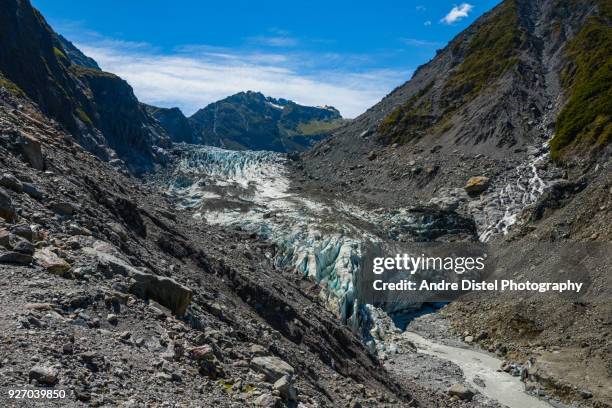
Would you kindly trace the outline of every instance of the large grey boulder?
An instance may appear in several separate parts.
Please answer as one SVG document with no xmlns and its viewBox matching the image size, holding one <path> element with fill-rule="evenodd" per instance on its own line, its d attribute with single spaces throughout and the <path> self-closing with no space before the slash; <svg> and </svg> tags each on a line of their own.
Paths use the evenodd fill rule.
<svg viewBox="0 0 612 408">
<path fill-rule="evenodd" d="M 177 315 L 181 316 L 185 314 L 192 298 L 192 291 L 187 287 L 178 283 L 173 279 L 139 271 L 131 275 L 136 281 L 130 288 L 131 292 L 142 298 L 151 298 L 168 308 Z"/>
<path fill-rule="evenodd" d="M 36 380 L 40 384 L 49 385 L 53 385 L 57 382 L 58 378 L 58 373 L 55 369 L 38 365 L 31 368 L 29 372 L 29 381 Z"/>
<path fill-rule="evenodd" d="M 263 373 L 269 381 L 273 383 L 285 376 L 289 378 L 293 377 L 295 371 L 293 367 L 284 361 L 277 357 L 271 356 L 267 356 L 263 357 L 256 357 L 251 360 L 251 368 L 256 371 Z"/>
<path fill-rule="evenodd" d="M 4 253 L 0 253 L 0 264 L 26 265 L 30 265 L 33 260 L 32 256 L 27 254 L 16 252 L 6 252 Z"/>
<path fill-rule="evenodd" d="M 5 173 L 1 175 L 0 176 L 0 186 L 7 188 L 16 192 L 19 193 L 23 192 L 23 184 L 13 175 L 9 173 Z"/>
<path fill-rule="evenodd" d="M 293 401 L 297 399 L 297 393 L 296 389 L 292 386 L 291 380 L 288 376 L 284 376 L 276 381 L 273 385 L 274 390 L 278 391 L 282 398 L 286 400 Z"/>
<path fill-rule="evenodd" d="M 9 222 L 14 222 L 16 218 L 16 212 L 11 199 L 9 195 L 0 187 L 0 217 Z"/>
<path fill-rule="evenodd" d="M 19 143 L 21 148 L 21 151 L 27 162 L 34 168 L 41 171 L 44 170 L 44 159 L 42 153 L 41 145 L 40 141 L 36 138 L 32 136 L 22 132 L 19 139 Z"/>
<path fill-rule="evenodd" d="M 447 392 L 450 397 L 454 396 L 462 400 L 470 401 L 473 397 L 475 393 L 463 385 L 458 383 L 453 385 L 449 388 Z"/>
<path fill-rule="evenodd" d="M 170 278 L 156 275 L 142 271 L 134 267 L 127 262 L 113 255 L 90 247 L 85 247 L 82 251 L 97 258 L 99 262 L 106 266 L 111 273 L 133 278 L 134 282 L 130 287 L 130 292 L 143 299 L 152 299 L 171 310 L 175 314 L 180 316 L 184 315 L 192 299 L 192 290 Z"/>
</svg>

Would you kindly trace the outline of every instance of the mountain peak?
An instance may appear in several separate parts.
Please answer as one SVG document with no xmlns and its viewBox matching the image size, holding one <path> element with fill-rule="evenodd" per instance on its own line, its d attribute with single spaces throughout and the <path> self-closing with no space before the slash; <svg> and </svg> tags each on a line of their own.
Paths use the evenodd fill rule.
<svg viewBox="0 0 612 408">
<path fill-rule="evenodd" d="M 294 151 L 301 151 L 327 136 L 334 129 L 343 124 L 341 114 L 334 107 L 311 107 L 302 105 L 287 99 L 269 97 L 260 92 L 250 90 L 237 93 L 210 104 L 194 113 L 188 120 L 194 135 L 188 139 L 195 143 L 206 144 L 236 149 L 270 150 L 283 152 Z M 152 113 L 172 136 L 175 141 L 187 141 L 184 136 L 175 135 L 176 125 L 167 126 L 168 113 Z"/>
</svg>

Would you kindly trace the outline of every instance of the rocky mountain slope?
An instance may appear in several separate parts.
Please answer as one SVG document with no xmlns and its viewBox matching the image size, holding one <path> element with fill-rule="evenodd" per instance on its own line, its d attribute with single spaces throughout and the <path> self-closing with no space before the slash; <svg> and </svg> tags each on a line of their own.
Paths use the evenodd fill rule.
<svg viewBox="0 0 612 408">
<path fill-rule="evenodd" d="M 137 101 L 127 83 L 113 75 L 74 63 L 84 57 L 67 51 L 29 2 L 6 0 L 0 10 L 2 37 L 0 99 L 0 262 L 1 310 L 0 384 L 5 388 L 66 389 L 68 400 L 43 401 L 46 406 L 154 406 L 171 402 L 183 406 L 306 406 L 417 406 L 427 393 L 424 389 L 400 387 L 357 337 L 321 303 L 318 286 L 272 264 L 277 247 L 240 228 L 217 227 L 193 222 L 190 212 L 177 212 L 177 203 L 156 184 L 149 185 L 125 172 L 122 164 L 112 160 L 116 151 L 134 173 L 148 170 L 161 161 L 157 147 L 168 143 L 158 124 Z M 4 391 L 0 396 L 1 406 L 17 405 Z"/>
<path fill-rule="evenodd" d="M 500 169 L 524 161 L 532 147 L 551 141 L 553 158 L 561 160 L 609 154 L 610 98 L 609 64 L 610 14 L 609 5 L 603 1 L 579 1 L 570 7 L 566 2 L 508 0 L 484 15 L 449 43 L 432 61 L 418 69 L 411 80 L 396 89 L 381 101 L 304 156 L 305 165 L 314 177 L 329 178 L 336 176 L 326 170 L 327 163 L 338 165 L 340 174 L 351 180 L 367 179 L 365 184 L 374 190 L 392 179 L 394 188 L 414 190 L 417 200 L 430 199 L 434 190 L 450 186 L 462 186 L 469 176 L 488 173 L 492 176 Z M 567 118 L 576 118 L 576 124 L 569 124 Z"/>
<path fill-rule="evenodd" d="M 314 107 L 304 106 L 288 100 L 267 97 L 258 92 L 247 91 L 233 95 L 209 105 L 187 118 L 176 108 L 168 109 L 149 107 L 149 112 L 158 120 L 174 141 L 215 146 L 238 150 L 267 150 L 285 152 L 302 151 L 328 136 L 330 132 L 344 124 L 339 112 L 332 107 Z"/>
<path fill-rule="evenodd" d="M 104 160 L 122 159 L 133 172 L 151 171 L 155 164 L 164 161 L 163 155 L 155 146 L 168 146 L 169 140 L 163 129 L 141 107 L 128 84 L 117 76 L 99 70 L 95 64 L 52 30 L 38 12 L 30 6 L 28 0 L 3 0 L 0 10 L 0 82 L 15 94 L 23 94 L 32 99 L 45 114 L 58 121 L 79 143 Z"/>
<path fill-rule="evenodd" d="M 574 2 L 506 0 L 448 43 L 431 62 L 419 68 L 411 79 L 360 116 L 306 153 L 295 164 L 295 174 L 309 184 L 309 188 L 352 198 L 354 203 L 375 208 L 397 208 L 426 202 L 474 218 L 480 239 L 489 243 L 507 266 L 505 278 L 557 281 L 559 277 L 559 257 L 578 241 L 595 254 L 586 273 L 593 284 L 583 300 L 575 301 L 556 297 L 473 294 L 444 308 L 441 315 L 452 321 L 455 333 L 515 363 L 533 366 L 526 378 L 567 401 L 608 407 L 612 400 L 609 380 L 599 384 L 593 377 L 610 378 L 610 296 L 612 184 L 610 133 L 611 114 L 610 41 L 612 37 L 610 5 L 605 1 L 587 0 Z M 542 243 L 558 245 L 543 251 Z"/>
<path fill-rule="evenodd" d="M 100 406 L 158 404 L 171 400 L 184 406 L 274 406 L 281 404 L 312 406 L 340 406 L 359 399 L 366 406 L 407 406 L 413 399 L 406 388 L 400 389 L 356 336 L 321 304 L 317 286 L 296 276 L 293 271 L 276 270 L 269 259 L 277 249 L 238 228 L 216 227 L 193 222 L 188 212 L 175 212 L 175 204 L 155 186 L 118 173 L 112 166 L 101 161 L 73 142 L 73 138 L 27 100 L 0 88 L 0 285 L 4 294 L 0 302 L 2 335 L 0 383 L 3 387 L 58 386 L 68 390 L 71 404 Z M 3 407 L 14 404 L 2 393 Z M 64 407 L 67 401 L 54 401 Z"/>
</svg>

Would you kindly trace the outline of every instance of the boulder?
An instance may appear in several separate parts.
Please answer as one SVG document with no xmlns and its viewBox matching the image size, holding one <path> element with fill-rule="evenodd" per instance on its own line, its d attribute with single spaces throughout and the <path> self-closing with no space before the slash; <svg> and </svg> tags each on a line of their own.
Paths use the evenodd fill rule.
<svg viewBox="0 0 612 408">
<path fill-rule="evenodd" d="M 4 229 L 0 229 L 0 246 L 6 248 L 6 249 L 10 249 L 10 234 L 8 230 Z"/>
<path fill-rule="evenodd" d="M 280 406 L 280 400 L 279 398 L 269 394 L 263 394 L 258 397 L 257 397 L 254 402 L 256 407 L 257 406 L 262 407 L 273 408 Z"/>
<path fill-rule="evenodd" d="M 21 182 L 13 175 L 8 173 L 3 173 L 5 174 L 0 175 L 0 186 L 7 188 L 16 192 L 19 193 L 23 192 L 23 186 Z"/>
<path fill-rule="evenodd" d="M 461 384 L 454 384 L 449 388 L 447 392 L 449 396 L 454 396 L 462 400 L 470 401 L 474 395 L 474 392 L 469 389 Z"/>
<path fill-rule="evenodd" d="M 30 183 L 24 183 L 22 184 L 23 188 L 23 192 L 35 199 L 40 200 L 44 197 L 43 193 L 34 185 Z"/>
<path fill-rule="evenodd" d="M 50 206 L 51 210 L 60 215 L 65 216 L 71 216 L 77 211 L 77 207 L 73 204 L 68 202 L 53 202 Z"/>
<path fill-rule="evenodd" d="M 293 367 L 284 361 L 277 357 L 271 356 L 267 356 L 263 357 L 256 357 L 251 360 L 251 368 L 264 374 L 269 381 L 274 383 L 285 376 L 292 378 L 295 372 Z"/>
<path fill-rule="evenodd" d="M 108 314 L 106 319 L 109 324 L 113 325 L 117 325 L 118 323 L 118 319 L 116 315 L 111 313 L 109 314 Z"/>
<path fill-rule="evenodd" d="M 46 269 L 48 272 L 59 275 L 62 275 L 66 272 L 71 268 L 70 264 L 63 259 L 59 257 L 49 248 L 42 248 L 44 249 L 37 250 L 34 255 L 34 258 L 37 264 Z"/>
<path fill-rule="evenodd" d="M 13 251 L 16 252 L 28 255 L 30 255 L 30 256 L 34 254 L 35 250 L 34 246 L 29 242 L 25 240 L 19 240 L 13 247 Z"/>
<path fill-rule="evenodd" d="M 92 248 L 87 247 L 81 250 L 86 253 L 97 257 L 100 263 L 106 265 L 111 273 L 130 277 L 134 279 L 134 283 L 130 286 L 129 291 L 139 297 L 145 299 L 152 299 L 171 310 L 176 315 L 181 316 L 185 314 L 186 310 L 192 299 L 192 290 L 170 278 L 160 276 L 142 271 L 132 266 L 127 262 L 116 257 L 108 253 Z"/>
<path fill-rule="evenodd" d="M 32 256 L 25 254 L 17 252 L 6 252 L 0 254 L 0 264 L 28 265 L 32 263 L 33 259 Z"/>
<path fill-rule="evenodd" d="M 467 182 L 464 188 L 468 194 L 479 194 L 487 190 L 489 186 L 490 182 L 490 178 L 483 176 L 477 176 L 475 177 L 471 177 Z"/>
<path fill-rule="evenodd" d="M 256 356 L 261 356 L 267 354 L 268 354 L 268 352 L 266 348 L 258 344 L 252 344 L 249 349 L 250 353 L 251 353 Z"/>
<path fill-rule="evenodd" d="M 58 379 L 58 375 L 57 371 L 51 368 L 37 365 L 30 369 L 29 374 L 29 381 L 36 380 L 39 384 L 50 385 L 54 385 Z"/>
<path fill-rule="evenodd" d="M 160 276 L 139 271 L 131 276 L 137 281 L 130 287 L 130 292 L 142 298 L 149 298 L 153 299 L 162 305 L 170 309 L 175 314 L 179 316 L 184 315 L 192 299 L 192 290 L 170 278 Z"/>
<path fill-rule="evenodd" d="M 8 222 L 14 222 L 16 219 L 16 212 L 10 197 L 4 190 L 0 188 L 0 216 Z"/>
<path fill-rule="evenodd" d="M 41 171 L 44 170 L 44 161 L 42 153 L 40 141 L 33 137 L 22 132 L 19 141 L 21 147 L 21 151 L 23 155 L 29 164 L 34 168 Z"/>
<path fill-rule="evenodd" d="M 11 232 L 16 235 L 25 239 L 28 241 L 32 241 L 33 239 L 33 232 L 30 226 L 25 224 L 20 224 L 22 225 L 17 225 L 11 228 Z"/>
<path fill-rule="evenodd" d="M 279 393 L 283 399 L 291 401 L 295 401 L 297 398 L 297 392 L 291 383 L 291 379 L 287 376 L 283 376 L 283 377 L 276 381 L 273 385 L 273 389 L 279 392 Z"/>
<path fill-rule="evenodd" d="M 189 352 L 189 354 L 194 360 L 199 361 L 206 359 L 210 359 L 214 358 L 214 353 L 212 347 L 209 345 L 205 345 L 201 346 L 192 348 Z"/>
</svg>

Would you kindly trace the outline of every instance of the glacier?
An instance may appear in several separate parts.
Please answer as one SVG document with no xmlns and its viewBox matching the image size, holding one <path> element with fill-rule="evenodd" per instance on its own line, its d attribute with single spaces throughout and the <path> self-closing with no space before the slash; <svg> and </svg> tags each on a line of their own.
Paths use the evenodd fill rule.
<svg viewBox="0 0 612 408">
<path fill-rule="evenodd" d="M 392 344 L 385 345 L 381 325 L 384 314 L 401 320 L 417 311 L 423 305 L 417 300 L 401 304 L 384 303 L 380 305 L 360 304 L 356 280 L 362 270 L 363 255 L 367 245 L 385 240 L 404 242 L 431 241 L 443 235 L 460 233 L 466 229 L 465 219 L 450 212 L 437 213 L 427 208 L 410 208 L 365 210 L 335 198 L 313 198 L 299 191 L 292 191 L 286 154 L 267 151 L 236 151 L 213 147 L 181 144 L 176 147 L 179 157 L 167 179 L 167 193 L 176 198 L 178 208 L 191 210 L 195 220 L 223 226 L 238 227 L 276 245 L 277 249 L 273 262 L 278 269 L 289 269 L 302 276 L 316 281 L 321 287 L 320 295 L 326 307 L 363 338 L 374 352 L 392 348 Z M 517 211 L 540 196 L 546 184 L 538 177 L 537 166 L 539 162 L 547 159 L 547 149 L 536 150 L 529 162 L 517 169 L 517 177 L 489 197 L 505 206 L 505 213 L 488 214 L 484 213 L 473 214 L 477 221 L 480 239 L 486 241 L 496 234 L 505 233 L 515 220 Z M 505 204 L 506 197 L 512 197 L 510 204 Z"/>
<path fill-rule="evenodd" d="M 367 211 L 336 199 L 315 199 L 292 191 L 285 154 L 266 151 L 233 151 L 214 147 L 182 145 L 180 157 L 167 181 L 168 189 L 167 193 L 177 198 L 179 208 L 192 210 L 194 219 L 212 224 L 238 227 L 276 244 L 278 249 L 273 260 L 275 267 L 291 269 L 302 276 L 316 281 L 322 288 L 320 295 L 325 305 L 354 331 L 377 347 L 383 347 L 379 335 L 374 335 L 379 318 L 374 306 L 360 303 L 356 287 L 356 279 L 362 269 L 363 252 L 366 244 L 383 240 L 407 241 L 435 239 L 439 235 L 461 229 L 461 222 L 454 225 L 452 220 L 440 225 L 440 219 L 423 210 L 417 209 L 377 210 Z M 385 313 L 399 313 L 403 309 L 411 311 L 420 307 L 420 303 L 385 305 Z"/>
</svg>

